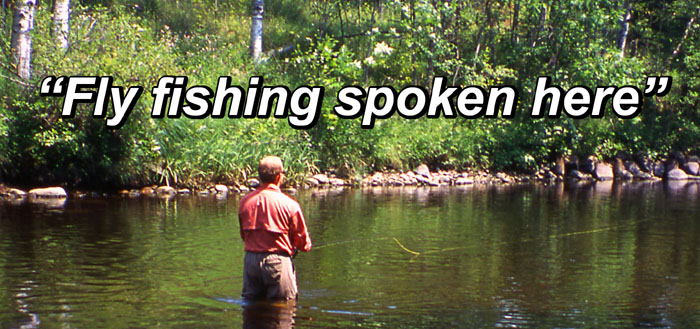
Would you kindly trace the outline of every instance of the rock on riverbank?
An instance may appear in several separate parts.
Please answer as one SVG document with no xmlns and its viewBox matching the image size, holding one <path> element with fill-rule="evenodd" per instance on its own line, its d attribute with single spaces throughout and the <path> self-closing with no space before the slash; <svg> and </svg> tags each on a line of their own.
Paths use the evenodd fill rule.
<svg viewBox="0 0 700 329">
<path fill-rule="evenodd" d="M 673 181 L 694 180 L 700 181 L 700 161 L 697 156 L 687 156 L 675 151 L 665 159 L 653 159 L 639 155 L 632 157 L 619 157 L 604 161 L 600 161 L 594 156 L 583 158 L 560 156 L 549 167 L 545 167 L 532 174 L 515 174 L 504 172 L 490 172 L 486 170 L 442 170 L 422 164 L 409 171 L 391 171 L 375 172 L 360 178 L 348 179 L 334 176 L 333 172 L 315 174 L 305 179 L 297 188 L 363 187 L 398 186 L 425 186 L 429 187 L 450 186 L 460 186 L 484 184 L 510 184 L 535 181 L 547 183 L 558 181 L 661 180 Z M 125 197 L 141 197 L 145 196 L 165 198 L 185 197 L 195 195 L 225 198 L 232 194 L 246 193 L 254 189 L 260 184 L 256 178 L 249 178 L 244 183 L 230 185 L 212 184 L 202 189 L 193 190 L 168 186 L 147 186 L 139 189 L 123 190 L 117 194 Z M 67 199 L 67 192 L 61 187 L 38 188 L 25 192 L 19 189 L 7 187 L 0 184 L 0 199 L 20 201 L 27 199 Z M 74 196 L 78 197 L 86 194 L 74 192 Z"/>
</svg>

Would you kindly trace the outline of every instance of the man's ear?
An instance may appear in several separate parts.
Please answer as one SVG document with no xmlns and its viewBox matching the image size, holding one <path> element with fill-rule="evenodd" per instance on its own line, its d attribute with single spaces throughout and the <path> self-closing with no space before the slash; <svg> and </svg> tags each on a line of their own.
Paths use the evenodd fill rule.
<svg viewBox="0 0 700 329">
<path fill-rule="evenodd" d="M 280 186 L 282 183 L 282 174 L 280 173 L 281 174 L 277 174 L 275 181 L 275 185 L 276 185 Z"/>
</svg>

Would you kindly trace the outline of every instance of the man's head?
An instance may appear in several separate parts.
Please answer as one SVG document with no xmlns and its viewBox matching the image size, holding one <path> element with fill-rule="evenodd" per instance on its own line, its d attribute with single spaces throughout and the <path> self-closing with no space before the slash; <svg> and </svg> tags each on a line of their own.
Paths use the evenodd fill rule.
<svg viewBox="0 0 700 329">
<path fill-rule="evenodd" d="M 266 156 L 260 160 L 258 170 L 260 180 L 262 184 L 277 183 L 278 175 L 285 173 L 282 161 L 279 157 L 273 156 Z"/>
</svg>

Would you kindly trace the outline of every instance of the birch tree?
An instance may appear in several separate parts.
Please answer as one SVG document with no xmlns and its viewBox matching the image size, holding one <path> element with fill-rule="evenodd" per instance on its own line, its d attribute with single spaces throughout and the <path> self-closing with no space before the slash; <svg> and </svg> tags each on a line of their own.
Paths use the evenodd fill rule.
<svg viewBox="0 0 700 329">
<path fill-rule="evenodd" d="M 253 0 L 252 5 L 252 16 L 251 31 L 250 46 L 251 56 L 255 62 L 259 62 L 261 58 L 263 37 L 262 38 L 263 30 L 263 26 L 264 4 L 263 0 Z"/>
<path fill-rule="evenodd" d="M 67 49 L 69 45 L 69 29 L 70 7 L 70 0 L 54 0 L 53 3 L 53 18 L 52 16 L 53 26 L 52 30 L 57 46 L 63 49 Z"/>
<path fill-rule="evenodd" d="M 623 59 L 627 40 L 627 38 L 629 29 L 631 13 L 631 5 L 628 0 L 625 4 L 625 10 L 623 15 L 620 21 L 620 28 L 618 32 L 617 41 L 617 45 L 620 51 L 619 56 Z"/>
<path fill-rule="evenodd" d="M 36 0 L 16 0 L 13 12 L 13 21 L 11 41 L 10 45 L 17 71 L 18 76 L 25 80 L 29 80 L 31 73 L 30 63 L 31 61 L 31 37 L 30 33 L 33 29 L 34 15 Z"/>
</svg>

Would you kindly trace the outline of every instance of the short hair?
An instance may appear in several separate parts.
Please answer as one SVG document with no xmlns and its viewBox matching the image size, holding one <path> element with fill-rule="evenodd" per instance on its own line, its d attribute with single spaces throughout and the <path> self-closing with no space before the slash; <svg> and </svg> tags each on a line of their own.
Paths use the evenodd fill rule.
<svg viewBox="0 0 700 329">
<path fill-rule="evenodd" d="M 276 178 L 279 174 L 284 173 L 284 170 L 282 161 L 279 157 L 275 156 L 265 156 L 260 160 L 258 168 L 258 172 L 261 183 L 274 183 Z"/>
</svg>

